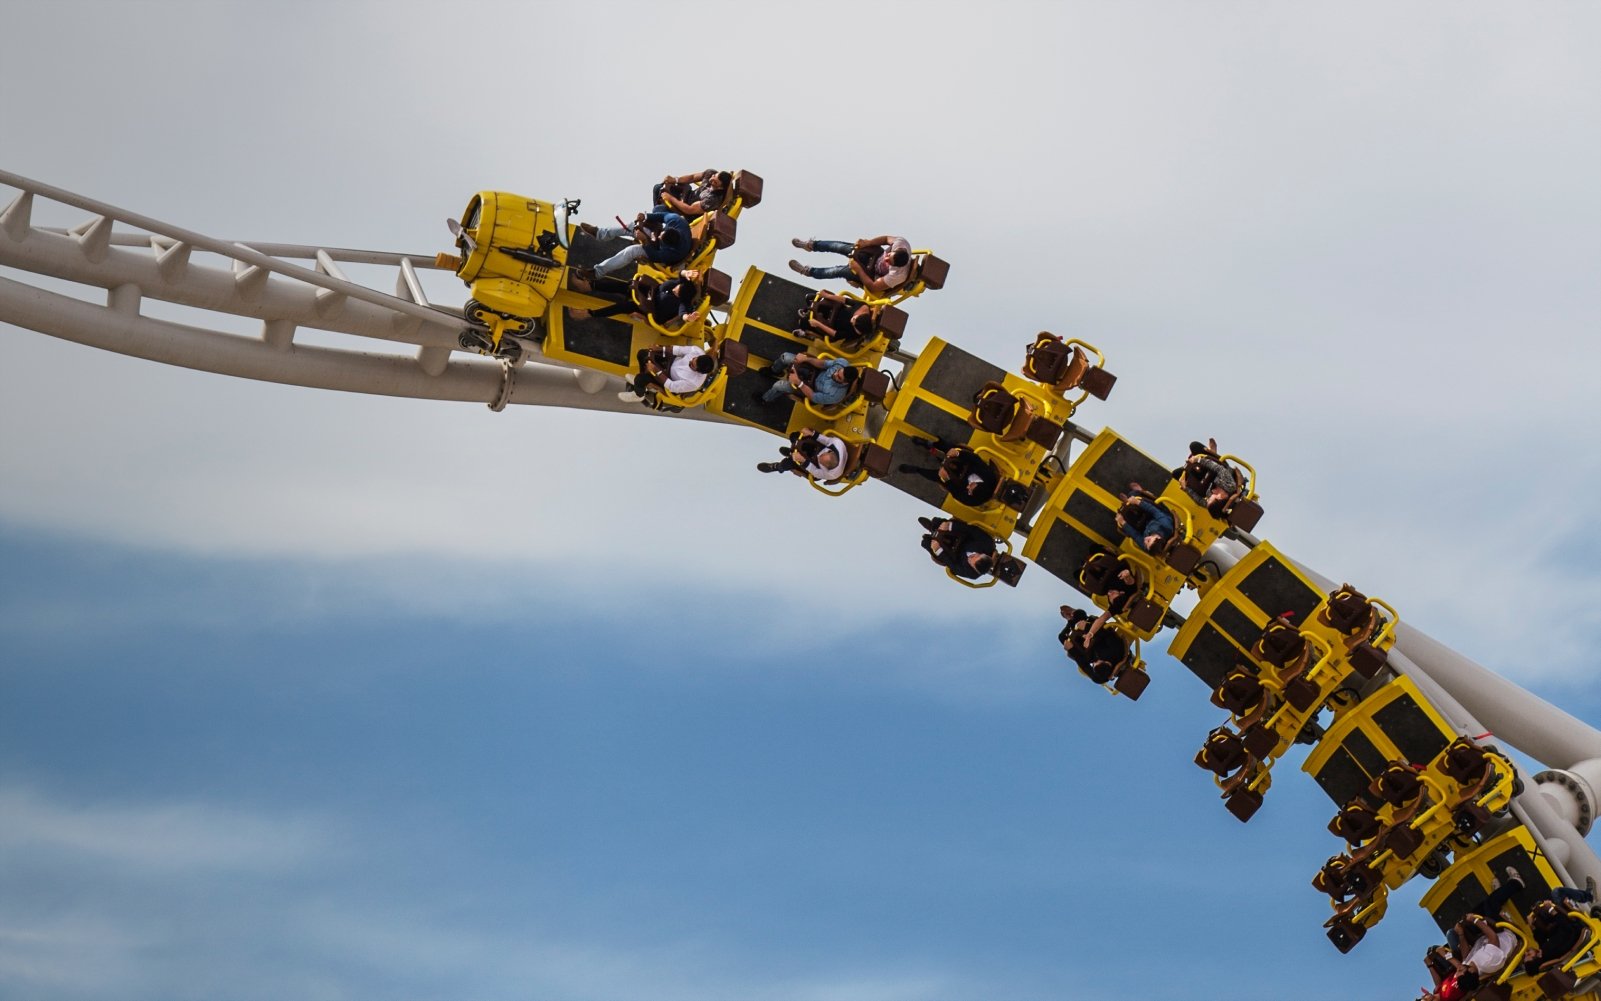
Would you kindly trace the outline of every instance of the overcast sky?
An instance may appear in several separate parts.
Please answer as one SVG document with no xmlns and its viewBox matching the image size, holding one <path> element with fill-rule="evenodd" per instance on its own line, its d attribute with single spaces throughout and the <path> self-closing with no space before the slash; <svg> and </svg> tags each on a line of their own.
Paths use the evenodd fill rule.
<svg viewBox="0 0 1601 1001">
<path fill-rule="evenodd" d="M 1340 958 L 1320 936 L 1325 907 L 1305 883 L 1336 846 L 1321 793 L 1287 766 L 1257 820 L 1238 826 L 1188 757 L 1217 716 L 1194 679 L 1163 657 L 1140 704 L 1108 699 L 1065 669 L 1052 641 L 1065 587 L 1037 570 L 1015 591 L 950 586 L 917 547 L 916 505 L 887 489 L 830 501 L 789 478 L 756 476 L 775 440 L 751 431 L 627 417 L 329 394 L 164 368 L 0 325 L 0 988 L 27 997 L 716 998 L 916 999 L 1213 996 L 1412 997 L 1430 932 L 1410 887 L 1356 953 Z M 936 334 L 1014 370 L 1032 333 L 1047 328 L 1100 344 L 1119 385 L 1078 420 L 1116 428 L 1165 462 L 1208 434 L 1257 467 L 1266 514 L 1257 533 L 1324 573 L 1385 597 L 1412 623 L 1587 720 L 1601 720 L 1594 651 L 1601 629 L 1593 498 L 1601 487 L 1601 64 L 1601 12 L 1591 3 L 752 5 L 0 3 L 0 167 L 217 237 L 430 253 L 448 247 L 443 221 L 485 187 L 582 200 L 591 220 L 639 209 L 659 175 L 721 165 L 757 171 L 768 188 L 718 267 L 783 269 L 790 237 L 903 233 L 953 263 L 949 285 L 910 304 L 909 347 Z M 653 541 L 673 526 L 713 526 L 715 541 L 672 556 Z M 823 543 L 853 554 L 824 569 L 807 559 Z"/>
</svg>

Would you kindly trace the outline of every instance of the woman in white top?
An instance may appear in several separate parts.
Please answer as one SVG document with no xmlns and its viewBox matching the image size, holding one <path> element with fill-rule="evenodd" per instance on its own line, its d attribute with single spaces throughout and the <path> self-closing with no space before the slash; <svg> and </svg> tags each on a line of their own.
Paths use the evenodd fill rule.
<svg viewBox="0 0 1601 1001">
<path fill-rule="evenodd" d="M 758 470 L 765 473 L 790 471 L 798 475 L 808 476 L 820 482 L 834 482 L 844 474 L 848 452 L 848 443 L 835 435 L 808 428 L 796 433 L 792 438 L 792 445 L 780 449 L 783 457 L 779 462 L 762 462 L 757 465 Z"/>
</svg>

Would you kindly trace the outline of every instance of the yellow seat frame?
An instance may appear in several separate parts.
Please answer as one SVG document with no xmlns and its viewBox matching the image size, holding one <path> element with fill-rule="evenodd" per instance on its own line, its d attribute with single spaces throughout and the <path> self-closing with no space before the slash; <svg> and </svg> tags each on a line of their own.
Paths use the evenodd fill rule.
<svg viewBox="0 0 1601 1001">
<path fill-rule="evenodd" d="M 1089 398 L 1089 392 L 1081 386 L 1071 391 L 1073 395 L 1069 396 L 1066 391 L 1056 391 L 1054 385 L 1027 379 L 1028 384 L 1045 390 L 1062 408 L 1060 412 L 1062 422 L 1071 419 L 1079 406 Z M 1095 345 L 1076 337 L 1063 339 L 1063 344 L 1068 348 L 1077 347 L 1095 358 L 1092 367 L 1105 368 L 1105 354 Z M 1031 341 L 1030 346 L 1036 343 Z"/>
</svg>

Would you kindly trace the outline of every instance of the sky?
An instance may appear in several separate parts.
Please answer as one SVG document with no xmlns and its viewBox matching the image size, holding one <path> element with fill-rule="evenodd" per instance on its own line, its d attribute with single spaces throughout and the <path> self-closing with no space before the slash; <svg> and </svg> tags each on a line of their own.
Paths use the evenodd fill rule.
<svg viewBox="0 0 1601 1001">
<path fill-rule="evenodd" d="M 756 476 L 774 441 L 747 429 L 592 414 L 319 393 L 162 367 L 0 325 L 0 994 L 30 998 L 739 999 L 950 1001 L 973 998 L 1415 997 L 1432 931 L 1409 886 L 1354 953 L 1340 957 L 1320 934 L 1327 907 L 1306 882 L 1338 844 L 1323 829 L 1333 806 L 1288 762 L 1250 825 L 1230 818 L 1190 756 L 1219 715 L 1193 678 L 1153 648 L 1153 684 L 1138 704 L 1108 697 L 1068 670 L 1053 640 L 1067 587 L 1036 570 L 1016 589 L 957 589 L 927 564 L 909 499 L 885 489 L 829 500 L 786 477 Z M 829 5 L 35 3 L 0 0 L 0 167 L 216 237 L 429 253 L 449 248 L 443 222 L 482 188 L 583 199 L 588 219 L 636 210 L 661 174 L 728 165 L 761 173 L 768 187 L 719 267 L 782 269 L 791 238 L 903 233 L 952 262 L 951 281 L 911 304 L 907 346 L 937 335 L 1014 370 L 1037 329 L 1083 337 L 1103 348 L 1119 385 L 1078 422 L 1115 428 L 1165 462 L 1207 435 L 1256 466 L 1266 514 L 1257 533 L 1321 572 L 1385 597 L 1416 625 L 1581 718 L 1601 721 L 1594 651 L 1601 629 L 1591 497 L 1601 486 L 1601 346 L 1601 11 L 1587 3 Z M 430 297 L 459 302 L 463 291 L 438 278 Z M 709 541 L 664 548 L 664 531 Z"/>
</svg>

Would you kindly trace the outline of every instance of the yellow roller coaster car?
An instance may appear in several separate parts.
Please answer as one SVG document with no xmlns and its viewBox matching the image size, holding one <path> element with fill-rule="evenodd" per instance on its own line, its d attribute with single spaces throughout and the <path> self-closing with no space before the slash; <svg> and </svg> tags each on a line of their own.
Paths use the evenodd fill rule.
<svg viewBox="0 0 1601 1001">
<path fill-rule="evenodd" d="M 1249 764 L 1250 781 L 1223 787 L 1228 808 L 1241 821 L 1249 819 L 1259 807 L 1267 784 L 1258 782 L 1296 742 L 1316 742 L 1324 734 L 1319 713 L 1330 708 L 1336 723 L 1361 702 L 1365 691 L 1381 684 L 1375 664 L 1370 672 L 1358 671 L 1352 661 L 1348 635 L 1324 621 L 1323 611 L 1334 609 L 1327 618 L 1338 625 L 1362 617 L 1351 603 L 1362 596 L 1343 588 L 1327 596 L 1271 545 L 1261 542 L 1224 574 L 1203 588 L 1201 598 L 1170 644 L 1169 652 L 1211 688 L 1213 704 L 1230 711 L 1233 729 L 1220 727 L 1238 747 L 1238 757 Z M 1368 637 L 1386 646 L 1393 643 L 1394 612 L 1387 621 L 1362 597 Z M 1214 760 L 1224 738 L 1215 730 L 1208 740 Z"/>
<path fill-rule="evenodd" d="M 470 297 L 463 309 L 465 319 L 475 326 L 461 335 L 462 347 L 493 355 L 508 354 L 513 348 L 504 339 L 532 334 L 562 283 L 567 258 L 568 216 L 576 207 L 576 202 L 549 203 L 506 192 L 482 191 L 470 198 L 460 223 L 449 222 L 458 253 L 438 255 L 441 265 L 454 265 L 455 272 L 469 287 Z"/>
<path fill-rule="evenodd" d="M 1271 695 L 1269 709 L 1248 720 L 1244 735 L 1252 753 L 1259 758 L 1275 759 L 1313 722 L 1324 705 L 1333 709 L 1337 718 L 1384 663 L 1383 651 L 1393 645 L 1396 616 L 1393 609 L 1346 586 L 1327 596 L 1269 543 L 1260 543 L 1208 587 L 1170 646 L 1170 652 L 1217 692 L 1234 671 L 1242 668 Z"/>
<path fill-rule="evenodd" d="M 1108 428 L 1095 437 L 1063 473 L 1049 478 L 1049 491 L 1035 518 L 1022 554 L 1061 579 L 1079 588 L 1086 563 L 1096 554 L 1109 549 L 1135 568 L 1146 589 L 1142 598 L 1118 617 L 1141 640 L 1152 638 L 1161 627 L 1165 612 L 1188 581 L 1199 587 L 1210 579 L 1205 568 L 1195 567 L 1187 574 L 1145 551 L 1124 536 L 1116 522 L 1120 493 L 1139 480 L 1157 482 L 1168 475 L 1167 469 Z"/>
<path fill-rule="evenodd" d="M 913 364 L 900 375 L 899 385 L 885 396 L 886 415 L 875 440 L 894 452 L 896 461 L 890 484 L 984 529 L 996 538 L 1010 537 L 1023 512 L 1033 503 L 1036 487 L 1042 487 L 1050 472 L 1043 465 L 1050 452 L 1040 435 L 1004 440 L 975 421 L 975 400 L 989 390 L 999 389 L 1021 400 L 1017 394 L 1037 393 L 1039 388 L 938 338 L 932 338 Z M 959 502 L 943 485 L 899 468 L 903 465 L 927 467 L 931 440 L 946 447 L 965 446 L 993 467 L 999 481 L 993 497 L 977 508 Z M 1061 434 L 1061 427 L 1040 416 L 1039 425 L 1052 445 Z M 1038 411 L 1051 412 L 1048 404 L 1032 404 Z"/>
<path fill-rule="evenodd" d="M 1491 816 L 1505 812 L 1513 793 L 1515 774 L 1512 764 L 1496 752 L 1480 750 L 1480 773 L 1467 783 L 1443 772 L 1440 758 L 1424 767 L 1393 760 L 1362 795 L 1347 804 L 1335 820 L 1378 807 L 1370 816 L 1377 829 L 1347 853 L 1334 857 L 1319 876 L 1322 889 L 1334 896 L 1349 893 L 1352 899 L 1336 905 L 1336 915 L 1328 922 L 1342 940 L 1351 937 L 1352 928 L 1369 928 L 1374 920 L 1360 918 L 1376 898 L 1398 888 L 1426 866 L 1438 871 L 1452 852 L 1472 847 L 1472 837 Z"/>
<path fill-rule="evenodd" d="M 1331 942 L 1346 952 L 1382 917 L 1384 896 L 1420 872 L 1432 875 L 1448 867 L 1451 855 L 1469 851 L 1492 817 L 1503 814 L 1520 787 L 1514 766 L 1505 756 L 1459 735 L 1406 677 L 1396 677 L 1350 707 L 1334 721 L 1302 766 L 1342 809 L 1330 826 L 1350 826 L 1343 836 L 1356 836 L 1361 846 L 1330 859 L 1313 883 L 1335 901 L 1335 914 L 1326 924 Z M 1349 813 L 1370 811 L 1371 826 L 1350 823 Z"/>
<path fill-rule="evenodd" d="M 847 360 L 860 373 L 860 393 L 837 408 L 808 407 L 788 396 L 766 401 L 760 394 L 772 385 L 775 377 L 763 370 L 786 354 L 817 354 L 816 342 L 795 336 L 798 315 L 815 292 L 809 288 L 753 267 L 748 270 L 729 302 L 727 318 L 720 328 L 722 337 L 745 344 L 751 359 L 746 373 L 730 382 L 720 401 L 712 403 L 714 412 L 783 437 L 803 428 L 828 429 L 857 441 L 874 436 L 867 428 L 866 413 L 893 389 L 889 377 L 875 368 L 882 356 L 874 351 Z"/>
<path fill-rule="evenodd" d="M 1530 831 L 1519 823 L 1458 854 L 1419 901 L 1443 932 L 1489 897 L 1492 884 L 1505 879 L 1508 868 L 1514 871 L 1523 885 L 1510 899 L 1501 915 L 1484 915 L 1500 927 L 1514 931 L 1517 942 L 1516 952 L 1493 982 L 1504 989 L 1475 996 L 1509 998 L 1515 1001 L 1596 1001 L 1601 992 L 1601 921 L 1580 912 L 1570 912 L 1565 917 L 1581 926 L 1583 937 L 1563 961 L 1550 968 L 1530 972 L 1522 962 L 1535 939 L 1526 917 L 1535 906 L 1551 899 L 1551 891 L 1562 884 L 1545 853 L 1539 847 Z"/>
</svg>

